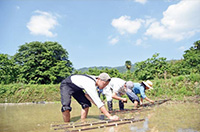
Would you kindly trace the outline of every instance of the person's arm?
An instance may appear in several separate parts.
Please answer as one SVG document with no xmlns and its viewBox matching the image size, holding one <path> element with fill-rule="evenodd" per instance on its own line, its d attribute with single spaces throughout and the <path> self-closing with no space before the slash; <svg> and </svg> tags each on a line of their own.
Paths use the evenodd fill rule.
<svg viewBox="0 0 200 132">
<path fill-rule="evenodd" d="M 106 109 L 105 106 L 101 106 L 103 107 L 100 107 L 101 112 L 109 119 L 112 120 L 119 120 L 119 117 L 115 115 L 111 116 Z"/>
<path fill-rule="evenodd" d="M 141 87 L 140 90 L 141 98 L 145 99 L 146 100 L 151 103 L 154 103 L 154 101 L 148 98 L 145 94 L 145 89 L 144 91 L 145 87 Z"/>
<path fill-rule="evenodd" d="M 150 103 L 154 103 L 155 102 L 147 97 L 144 99 L 150 102 Z"/>
<path fill-rule="evenodd" d="M 121 100 L 123 102 L 127 102 L 127 100 L 128 99 L 124 98 L 117 96 L 118 95 L 114 92 L 112 95 L 112 98 L 117 100 Z"/>
</svg>

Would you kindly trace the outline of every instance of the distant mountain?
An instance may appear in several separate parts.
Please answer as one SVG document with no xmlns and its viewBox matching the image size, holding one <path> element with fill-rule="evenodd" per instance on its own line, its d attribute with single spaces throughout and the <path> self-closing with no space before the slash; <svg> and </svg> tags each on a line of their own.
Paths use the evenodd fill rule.
<svg viewBox="0 0 200 132">
<path fill-rule="evenodd" d="M 125 73 L 127 71 L 126 66 L 110 67 L 106 66 L 101 66 L 97 67 L 86 67 L 78 69 L 76 70 L 83 72 L 88 71 L 89 68 L 93 68 L 91 69 L 96 68 L 100 70 L 104 68 L 105 70 L 105 68 L 110 69 L 116 69 L 121 73 Z M 131 70 L 133 73 L 134 69 L 134 65 L 132 65 Z"/>
<path fill-rule="evenodd" d="M 97 67 L 86 67 L 78 69 L 76 70 L 81 71 L 83 72 L 88 71 L 89 68 L 93 68 L 91 69 L 96 68 L 100 70 L 104 68 L 105 69 L 106 68 L 110 69 L 115 68 L 116 69 L 121 73 L 125 73 L 127 71 L 126 66 L 111 67 L 106 66 L 101 66 Z M 131 71 L 132 72 L 133 72 L 135 68 L 135 64 L 132 64 Z M 168 63 L 173 62 L 180 61 L 178 60 L 167 60 Z"/>
</svg>

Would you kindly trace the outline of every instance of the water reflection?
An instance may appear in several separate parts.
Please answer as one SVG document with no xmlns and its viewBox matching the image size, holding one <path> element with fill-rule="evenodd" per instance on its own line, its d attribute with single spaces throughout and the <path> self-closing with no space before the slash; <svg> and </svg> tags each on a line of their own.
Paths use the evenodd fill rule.
<svg viewBox="0 0 200 132">
<path fill-rule="evenodd" d="M 148 129 L 148 118 L 145 118 L 145 121 L 143 123 L 143 127 L 141 128 L 135 127 L 137 126 L 133 126 L 129 129 L 132 131 L 139 132 L 146 132 Z"/>
<path fill-rule="evenodd" d="M 184 129 L 180 128 L 180 130 L 179 128 L 177 132 L 200 132 L 192 129 Z"/>
<path fill-rule="evenodd" d="M 200 131 L 200 104 L 194 103 L 187 103 L 181 104 L 167 103 L 162 105 L 149 108 L 144 108 L 144 111 L 134 112 L 116 113 L 121 118 L 131 118 L 140 119 L 144 118 L 145 120 L 141 122 L 131 123 L 133 124 L 127 124 L 111 127 L 93 130 L 90 130 L 90 132 L 95 132 L 99 131 L 106 132 L 130 132 L 128 131 L 138 132 L 165 131 L 169 132 L 173 131 L 180 132 L 195 132 Z M 62 104 L 29 104 L 25 105 L 0 105 L 0 131 L 5 132 L 38 132 L 55 131 L 51 128 L 51 124 L 63 124 L 62 115 L 60 109 Z M 80 119 L 80 115 L 81 109 L 79 104 L 75 102 L 72 103 L 71 122 L 78 123 L 82 122 Z M 88 117 L 85 121 L 90 122 L 98 121 L 102 114 L 97 107 L 94 106 L 90 109 Z M 132 104 L 127 104 L 126 106 L 127 110 L 132 108 Z"/>
<path fill-rule="evenodd" d="M 1 130 L 7 132 L 13 132 L 20 131 L 18 132 L 36 131 L 39 129 L 46 129 L 52 121 L 58 121 L 58 117 L 62 116 L 57 106 L 59 105 L 57 104 L 28 104 L 26 105 L 12 105 L 0 106 L 0 116 L 1 114 L 0 122 L 1 126 L 0 127 Z M 59 112 L 59 113 L 57 112 L 58 110 Z"/>
</svg>

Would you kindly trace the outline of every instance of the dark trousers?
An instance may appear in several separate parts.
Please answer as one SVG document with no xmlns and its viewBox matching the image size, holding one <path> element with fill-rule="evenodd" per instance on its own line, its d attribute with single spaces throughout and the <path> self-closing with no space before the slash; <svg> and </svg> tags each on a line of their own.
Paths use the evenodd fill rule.
<svg viewBox="0 0 200 132">
<path fill-rule="evenodd" d="M 138 101 L 138 103 L 140 103 L 139 98 L 134 92 L 130 91 L 126 92 L 126 93 L 130 100 L 134 103 L 134 101 Z"/>
<path fill-rule="evenodd" d="M 60 86 L 61 102 L 62 106 L 61 111 L 63 112 L 67 110 L 71 111 L 72 109 L 70 105 L 71 105 L 71 97 L 72 95 L 82 107 L 83 109 L 89 107 L 91 107 L 91 103 L 90 102 L 85 96 L 85 94 L 81 88 L 72 83 L 71 78 L 71 76 L 69 76 L 69 77 L 62 81 Z"/>
</svg>

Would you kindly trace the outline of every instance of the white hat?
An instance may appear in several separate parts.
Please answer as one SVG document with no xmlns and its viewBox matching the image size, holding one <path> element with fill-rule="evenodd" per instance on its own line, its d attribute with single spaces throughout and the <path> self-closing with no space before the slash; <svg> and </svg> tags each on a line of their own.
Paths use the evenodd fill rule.
<svg viewBox="0 0 200 132">
<path fill-rule="evenodd" d="M 134 88 L 134 83 L 132 81 L 128 81 L 125 83 L 127 88 L 132 90 L 133 86 Z"/>
<path fill-rule="evenodd" d="M 153 89 L 152 85 L 154 84 L 149 80 L 145 81 L 147 82 L 143 81 L 143 82 L 145 85 L 146 86 L 151 89 Z"/>
<path fill-rule="evenodd" d="M 96 78 L 98 78 L 103 81 L 110 81 L 111 80 L 110 76 L 106 73 L 102 73 Z"/>
</svg>

